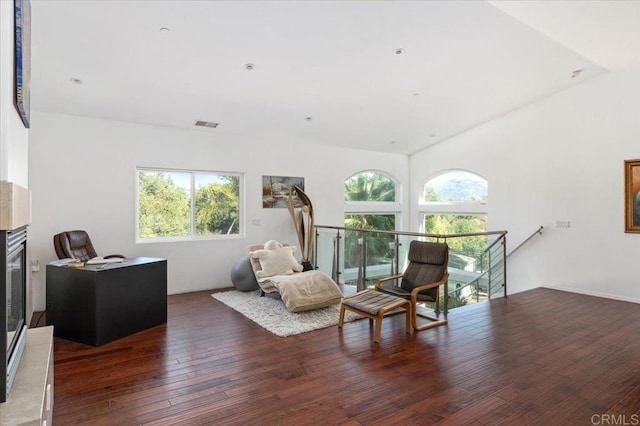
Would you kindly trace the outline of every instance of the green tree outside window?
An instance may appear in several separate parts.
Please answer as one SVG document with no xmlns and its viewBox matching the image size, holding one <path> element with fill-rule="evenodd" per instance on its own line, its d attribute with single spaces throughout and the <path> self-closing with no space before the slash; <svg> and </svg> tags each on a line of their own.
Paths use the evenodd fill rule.
<svg viewBox="0 0 640 426">
<path fill-rule="evenodd" d="M 139 207 L 138 224 L 139 231 L 138 238 L 146 239 L 176 237 L 231 235 L 240 234 L 240 177 L 235 175 L 223 175 L 212 173 L 181 172 L 148 170 L 138 170 Z M 193 222 L 195 230 L 191 231 Z"/>
<path fill-rule="evenodd" d="M 345 201 L 366 201 L 385 202 L 396 201 L 396 183 L 382 174 L 371 172 L 364 172 L 351 177 L 345 181 L 344 188 Z"/>
<path fill-rule="evenodd" d="M 374 172 L 364 172 L 353 176 L 345 181 L 344 188 L 345 202 L 396 202 L 397 183 L 382 174 Z M 389 242 L 393 241 L 393 237 L 385 234 L 370 233 L 364 234 L 356 232 L 347 232 L 345 236 L 345 268 L 351 268 L 359 266 L 361 259 L 361 249 L 358 240 L 366 235 L 367 239 L 367 252 L 368 266 L 390 261 L 391 253 Z M 345 214 L 345 227 L 349 228 L 392 231 L 396 229 L 396 214 L 379 213 L 351 213 Z"/>
</svg>

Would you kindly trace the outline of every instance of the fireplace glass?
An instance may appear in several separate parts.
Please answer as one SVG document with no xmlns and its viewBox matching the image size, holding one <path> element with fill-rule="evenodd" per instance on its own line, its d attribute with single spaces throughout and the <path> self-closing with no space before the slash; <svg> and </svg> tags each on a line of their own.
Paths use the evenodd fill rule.
<svg viewBox="0 0 640 426">
<path fill-rule="evenodd" d="M 26 227 L 11 231 L 2 231 L 2 254 L 6 262 L 4 269 L 4 273 L 0 275 L 0 281 L 5 298 L 0 308 L 0 322 L 7 335 L 0 340 L 0 369 L 4 370 L 3 378 L 0 382 L 0 402 L 6 401 L 14 379 L 26 340 L 26 333 L 27 327 L 25 314 L 26 308 Z"/>
</svg>

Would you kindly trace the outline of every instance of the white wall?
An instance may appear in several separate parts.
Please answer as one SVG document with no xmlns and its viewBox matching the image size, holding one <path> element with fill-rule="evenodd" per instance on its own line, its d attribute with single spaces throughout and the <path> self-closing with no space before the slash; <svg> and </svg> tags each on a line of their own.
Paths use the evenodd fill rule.
<svg viewBox="0 0 640 426">
<path fill-rule="evenodd" d="M 99 254 L 121 253 L 127 256 L 146 256 L 168 258 L 168 286 L 170 294 L 232 286 L 229 275 L 234 263 L 247 254 L 247 246 L 275 238 L 297 244 L 297 238 L 287 209 L 263 209 L 261 201 L 262 175 L 305 176 L 305 191 L 310 197 L 314 207 L 316 225 L 343 225 L 344 210 L 343 191 L 344 180 L 355 173 L 367 169 L 379 169 L 398 179 L 408 191 L 408 158 L 403 155 L 394 155 L 328 147 L 306 147 L 291 141 L 248 140 L 227 135 L 217 130 L 184 130 L 70 116 L 34 112 L 32 117 L 29 173 L 33 202 L 33 219 L 29 236 L 32 254 L 43 265 L 55 258 L 52 240 L 53 235 L 64 230 L 83 229 L 88 231 Z M 237 239 L 143 244 L 135 244 L 135 166 L 239 172 L 244 173 L 246 193 L 246 238 Z M 45 267 L 33 275 L 34 307 L 42 310 L 45 305 Z M 252 220 L 260 220 L 260 226 L 252 226 Z"/>
<path fill-rule="evenodd" d="M 0 180 L 9 181 L 16 183 L 24 187 L 28 187 L 28 143 L 29 131 L 24 126 L 14 104 L 15 95 L 14 80 L 15 76 L 14 53 L 14 40 L 15 36 L 14 21 L 14 1 L 0 1 Z M 27 323 L 30 319 L 33 311 L 30 275 L 27 275 L 26 313 Z M 27 251 L 27 264 L 29 264 L 31 252 Z"/>
<path fill-rule="evenodd" d="M 14 1 L 0 1 L 0 180 L 11 181 L 24 187 L 28 187 L 28 130 L 24 126 L 14 104 L 15 95 L 14 80 L 15 76 L 14 55 L 14 40 L 15 36 L 14 21 Z"/>
<path fill-rule="evenodd" d="M 542 224 L 545 228 L 543 235 L 534 239 L 511 257 L 508 264 L 508 286 L 510 294 L 543 285 L 591 294 L 640 302 L 640 285 L 636 271 L 640 249 L 640 235 L 624 233 L 624 185 L 623 160 L 640 158 L 640 71 L 609 73 L 476 128 L 410 157 L 411 212 L 418 211 L 418 198 L 425 181 L 440 171 L 452 168 L 468 169 L 489 180 L 489 230 L 508 230 L 508 248 L 512 249 Z M 570 220 L 570 229 L 554 229 L 556 220 Z M 412 214 L 411 223 L 417 229 L 420 220 L 417 214 Z"/>
</svg>

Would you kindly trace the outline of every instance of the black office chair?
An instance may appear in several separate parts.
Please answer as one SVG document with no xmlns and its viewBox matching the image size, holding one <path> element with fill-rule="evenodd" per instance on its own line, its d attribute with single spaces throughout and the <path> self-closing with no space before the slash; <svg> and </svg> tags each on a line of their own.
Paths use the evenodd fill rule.
<svg viewBox="0 0 640 426">
<path fill-rule="evenodd" d="M 68 231 L 57 234 L 53 237 L 54 247 L 57 255 L 59 259 L 70 258 L 74 258 L 84 262 L 90 259 L 98 256 L 86 231 L 82 230 L 75 230 L 71 231 Z M 103 257 L 106 259 L 109 258 L 125 258 L 125 256 L 118 254 L 114 254 Z"/>
</svg>

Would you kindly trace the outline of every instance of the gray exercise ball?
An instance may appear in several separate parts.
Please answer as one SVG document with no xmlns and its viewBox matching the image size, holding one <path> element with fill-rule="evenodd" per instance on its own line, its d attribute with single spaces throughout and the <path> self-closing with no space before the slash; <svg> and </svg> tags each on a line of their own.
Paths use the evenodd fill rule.
<svg viewBox="0 0 640 426">
<path fill-rule="evenodd" d="M 233 284 L 237 290 L 245 292 L 253 291 L 259 289 L 259 286 L 252 268 L 250 258 L 247 256 L 237 262 L 231 272 L 231 279 Z"/>
</svg>

